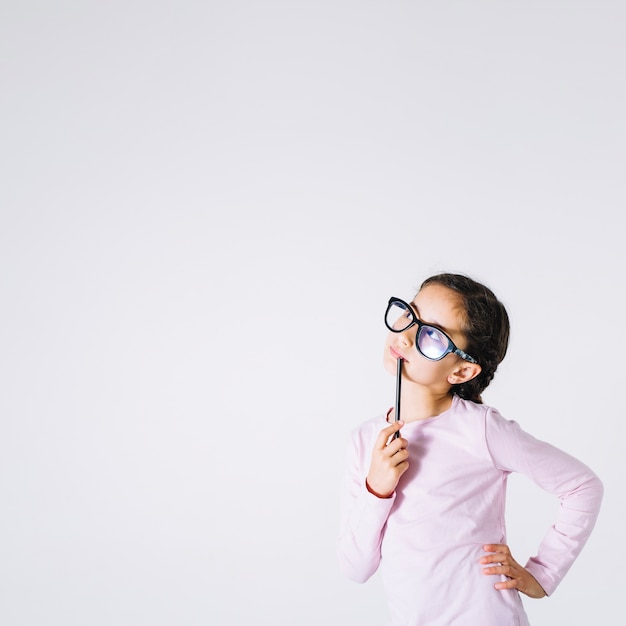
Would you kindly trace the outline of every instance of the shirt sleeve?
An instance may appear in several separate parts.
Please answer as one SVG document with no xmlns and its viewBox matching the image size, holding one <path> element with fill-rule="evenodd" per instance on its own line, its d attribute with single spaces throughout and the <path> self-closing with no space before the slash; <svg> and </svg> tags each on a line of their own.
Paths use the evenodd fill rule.
<svg viewBox="0 0 626 626">
<path fill-rule="evenodd" d="M 395 500 L 395 493 L 389 498 L 379 498 L 367 490 L 365 482 L 370 460 L 371 450 L 357 433 L 353 433 L 346 455 L 346 464 L 340 499 L 340 527 L 337 545 L 337 556 L 340 569 L 351 580 L 362 583 L 368 580 L 379 567 L 381 556 L 381 545 L 387 518 Z"/>
<path fill-rule="evenodd" d="M 542 489 L 558 498 L 560 506 L 555 522 L 547 531 L 539 545 L 537 554 L 529 559 L 525 566 L 536 579 L 549 596 L 553 593 L 581 551 L 590 535 L 598 516 L 603 495 L 603 485 L 597 475 L 585 464 L 561 450 L 528 434 L 514 421 L 505 420 L 496 410 L 489 408 L 486 419 L 486 439 L 489 450 L 496 467 L 506 472 L 518 472 L 526 476 Z"/>
</svg>

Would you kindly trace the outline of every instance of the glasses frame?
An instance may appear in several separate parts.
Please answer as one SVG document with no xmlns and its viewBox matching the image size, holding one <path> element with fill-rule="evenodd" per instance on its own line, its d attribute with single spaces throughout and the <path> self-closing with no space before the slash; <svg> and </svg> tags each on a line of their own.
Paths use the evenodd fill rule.
<svg viewBox="0 0 626 626">
<path fill-rule="evenodd" d="M 420 354 L 430 361 L 438 361 L 444 358 L 448 354 L 452 353 L 471 363 L 477 364 L 479 362 L 467 353 L 457 347 L 449 336 L 440 328 L 431 324 L 426 324 L 419 320 L 412 306 L 408 303 L 397 297 L 390 297 L 384 316 L 385 326 L 392 332 L 397 333 L 401 333 L 415 325 L 418 327 L 415 340 L 415 345 Z M 445 352 L 439 358 L 432 358 L 423 353 L 419 346 L 419 338 L 422 330 L 425 329 L 433 329 L 443 334 L 448 341 L 448 346 Z M 398 329 L 390 327 L 387 321 L 387 316 L 391 307 L 398 302 L 410 315 L 410 321 L 404 328 Z"/>
</svg>

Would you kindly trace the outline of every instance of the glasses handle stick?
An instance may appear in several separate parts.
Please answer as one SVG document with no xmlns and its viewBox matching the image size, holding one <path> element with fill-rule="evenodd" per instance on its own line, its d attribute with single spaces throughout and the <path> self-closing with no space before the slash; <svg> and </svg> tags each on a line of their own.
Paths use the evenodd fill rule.
<svg viewBox="0 0 626 626">
<path fill-rule="evenodd" d="M 401 395 L 402 366 L 402 359 L 398 357 L 397 362 L 396 391 L 395 407 L 394 416 L 394 421 L 400 421 Z M 393 439 L 398 438 L 400 435 L 399 430 L 394 434 Z"/>
</svg>

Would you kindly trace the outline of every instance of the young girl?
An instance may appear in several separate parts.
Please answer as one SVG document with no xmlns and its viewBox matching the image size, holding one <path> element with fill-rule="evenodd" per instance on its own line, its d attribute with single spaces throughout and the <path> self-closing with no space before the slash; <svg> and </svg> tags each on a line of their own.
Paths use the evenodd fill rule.
<svg viewBox="0 0 626 626">
<path fill-rule="evenodd" d="M 497 410 L 482 403 L 481 394 L 492 379 L 507 350 L 509 334 L 508 314 L 490 289 L 463 275 L 442 274 L 426 279 L 411 304 L 392 297 L 384 318 L 389 331 L 384 350 L 384 368 L 396 376 L 398 359 L 402 360 L 401 419 L 396 422 L 393 408 L 356 429 L 352 434 L 343 491 L 338 556 L 341 569 L 352 580 L 365 583 L 380 566 L 390 610 L 389 626 L 528 626 L 519 591 L 534 599 L 549 595 L 554 591 L 582 549 L 595 524 L 603 493 L 602 482 L 586 465 L 562 451 L 525 433 L 516 422 L 505 419 Z M 537 553 L 523 567 L 513 557 L 507 545 L 504 516 L 507 475 L 518 471 L 560 500 L 559 514 L 538 547 Z"/>
</svg>

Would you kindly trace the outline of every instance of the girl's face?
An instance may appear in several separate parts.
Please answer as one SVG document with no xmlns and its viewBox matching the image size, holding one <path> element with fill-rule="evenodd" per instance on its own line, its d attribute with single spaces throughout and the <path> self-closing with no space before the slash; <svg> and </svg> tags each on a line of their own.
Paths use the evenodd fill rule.
<svg viewBox="0 0 626 626">
<path fill-rule="evenodd" d="M 449 376 L 468 363 L 452 352 L 438 361 L 429 360 L 420 353 L 415 344 L 418 325 L 414 325 L 406 330 L 399 333 L 389 332 L 385 343 L 384 360 L 385 369 L 394 375 L 396 374 L 397 358 L 403 358 L 403 379 L 429 386 L 446 386 L 451 384 Z M 430 284 L 421 289 L 411 303 L 417 318 L 421 321 L 443 330 L 461 350 L 465 350 L 468 342 L 461 330 L 465 316 L 461 297 L 450 288 L 436 284 Z"/>
</svg>

